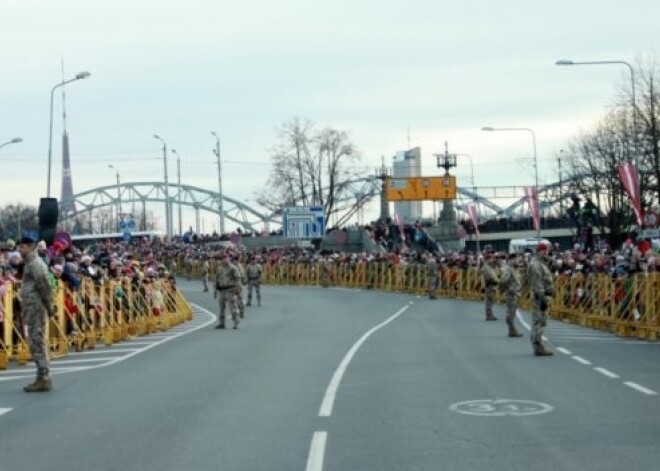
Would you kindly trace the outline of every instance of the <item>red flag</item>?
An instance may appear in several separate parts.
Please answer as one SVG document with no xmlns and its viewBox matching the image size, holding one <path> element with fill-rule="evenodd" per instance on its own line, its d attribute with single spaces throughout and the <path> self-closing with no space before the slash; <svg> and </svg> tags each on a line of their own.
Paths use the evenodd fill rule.
<svg viewBox="0 0 660 471">
<path fill-rule="evenodd" d="M 394 219 L 399 229 L 401 240 L 403 242 L 405 242 L 405 235 L 403 221 L 399 214 L 395 214 Z"/>
<path fill-rule="evenodd" d="M 635 213 L 638 225 L 641 227 L 642 223 L 641 198 L 639 192 L 639 182 L 637 172 L 633 164 L 630 163 L 619 166 L 618 171 L 625 190 L 629 197 L 633 206 L 633 209 Z"/>
<path fill-rule="evenodd" d="M 471 220 L 477 236 L 481 235 L 480 234 L 478 223 L 478 218 L 477 209 L 474 204 L 469 204 L 466 209 L 469 216 Z"/>
<path fill-rule="evenodd" d="M 535 187 L 525 187 L 525 196 L 527 197 L 533 220 L 534 228 L 537 232 L 540 228 L 539 213 L 539 206 L 538 195 Z"/>
</svg>

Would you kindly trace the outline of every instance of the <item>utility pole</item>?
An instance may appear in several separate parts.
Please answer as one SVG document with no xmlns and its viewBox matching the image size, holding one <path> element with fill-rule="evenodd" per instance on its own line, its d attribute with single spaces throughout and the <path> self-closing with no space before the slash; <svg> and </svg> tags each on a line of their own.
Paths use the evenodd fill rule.
<svg viewBox="0 0 660 471">
<path fill-rule="evenodd" d="M 225 234 L 225 224 L 223 204 L 222 181 L 221 157 L 220 150 L 220 140 L 216 133 L 212 132 L 211 134 L 216 137 L 216 147 L 213 151 L 217 159 L 218 175 L 218 207 L 219 215 L 220 231 L 220 235 Z"/>
</svg>

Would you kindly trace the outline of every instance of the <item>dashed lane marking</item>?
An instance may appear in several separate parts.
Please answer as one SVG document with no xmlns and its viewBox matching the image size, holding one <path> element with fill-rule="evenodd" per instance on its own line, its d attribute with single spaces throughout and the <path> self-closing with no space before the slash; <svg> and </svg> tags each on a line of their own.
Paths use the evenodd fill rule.
<svg viewBox="0 0 660 471">
<path fill-rule="evenodd" d="M 572 355 L 571 351 L 568 350 L 568 349 L 561 347 L 557 347 L 556 350 L 566 355 Z"/>
<path fill-rule="evenodd" d="M 657 395 L 658 393 L 653 390 L 650 389 L 636 383 L 628 381 L 627 380 L 624 384 L 629 387 L 643 393 L 647 395 Z"/>
<path fill-rule="evenodd" d="M 604 368 L 600 367 L 595 367 L 594 370 L 610 378 L 614 379 L 618 379 L 619 377 L 618 375 Z"/>
<path fill-rule="evenodd" d="M 592 363 L 591 361 L 587 360 L 582 357 L 575 355 L 571 357 L 576 361 L 584 365 L 591 365 Z"/>
<path fill-rule="evenodd" d="M 307 462 L 306 471 L 322 471 L 324 462 L 325 449 L 327 438 L 327 431 L 316 431 L 313 436 Z"/>
<path fill-rule="evenodd" d="M 0 416 L 1 416 L 12 411 L 14 409 L 10 408 L 0 408 Z"/>
</svg>

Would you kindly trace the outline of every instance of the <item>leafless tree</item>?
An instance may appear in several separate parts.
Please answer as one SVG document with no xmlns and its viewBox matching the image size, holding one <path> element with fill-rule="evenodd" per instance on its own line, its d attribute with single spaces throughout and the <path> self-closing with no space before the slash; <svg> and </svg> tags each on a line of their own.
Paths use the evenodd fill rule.
<svg viewBox="0 0 660 471">
<path fill-rule="evenodd" d="M 25 230 L 34 231 L 38 230 L 38 215 L 37 208 L 32 206 L 17 203 L 6 205 L 0 209 L 0 235 L 2 238 L 11 237 L 19 238 Z"/>
<path fill-rule="evenodd" d="M 360 154 L 346 132 L 327 127 L 317 130 L 313 122 L 307 119 L 303 120 L 296 118 L 282 125 L 278 131 L 278 142 L 273 149 L 271 174 L 264 188 L 258 195 L 258 202 L 274 211 L 279 211 L 288 206 L 323 206 L 326 222 L 333 216 L 339 225 L 366 203 L 367 198 L 351 194 L 351 181 L 361 176 L 355 166 L 360 160 Z"/>
</svg>

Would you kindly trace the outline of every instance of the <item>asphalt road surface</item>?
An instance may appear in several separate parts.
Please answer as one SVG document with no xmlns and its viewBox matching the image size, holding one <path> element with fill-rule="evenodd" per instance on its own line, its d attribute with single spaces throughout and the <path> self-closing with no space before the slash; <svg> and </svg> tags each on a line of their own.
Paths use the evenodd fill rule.
<svg viewBox="0 0 660 471">
<path fill-rule="evenodd" d="M 660 467 L 660 344 L 631 340 L 553 321 L 546 332 L 555 357 L 534 358 L 528 337 L 507 339 L 504 321 L 484 322 L 482 304 L 361 290 L 279 287 L 265 287 L 262 307 L 248 307 L 240 330 L 214 330 L 216 305 L 211 295 L 201 292 L 199 282 L 179 282 L 189 301 L 196 305 L 194 321 L 169 332 L 70 356 L 53 363 L 54 392 L 28 395 L 20 389 L 32 379 L 33 366 L 0 371 L 0 470 L 192 470 L 309 470 L 652 470 Z M 503 306 L 495 312 L 503 318 Z"/>
</svg>

